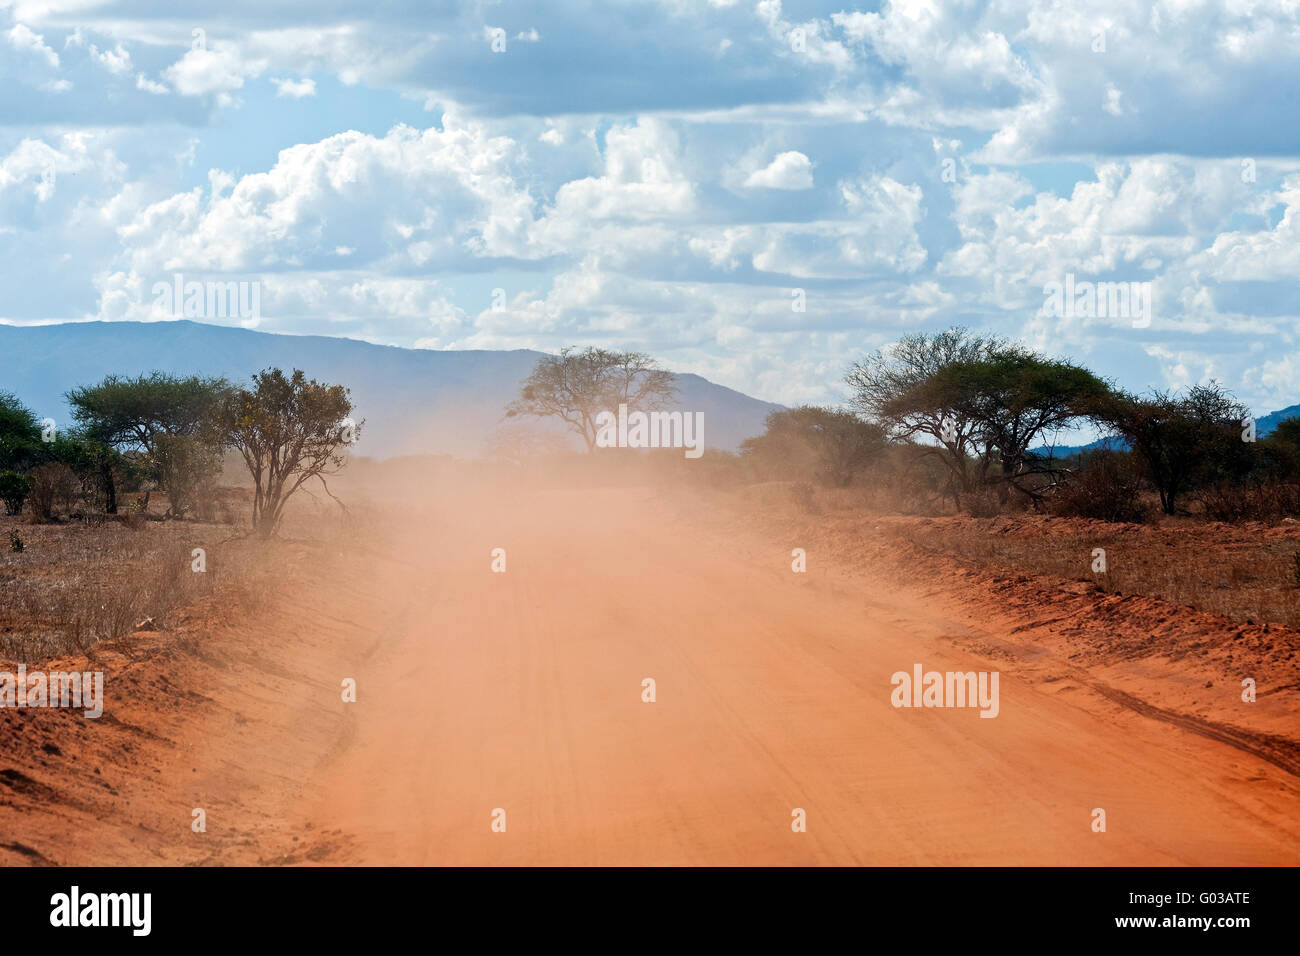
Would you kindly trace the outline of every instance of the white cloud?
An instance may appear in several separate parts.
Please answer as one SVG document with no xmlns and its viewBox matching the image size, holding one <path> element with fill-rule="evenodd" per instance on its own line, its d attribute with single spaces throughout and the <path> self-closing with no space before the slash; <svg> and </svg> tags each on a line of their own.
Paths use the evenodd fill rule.
<svg viewBox="0 0 1300 956">
<path fill-rule="evenodd" d="M 958 322 L 1025 337 L 1043 348 L 1130 366 L 1099 368 L 1128 384 L 1190 381 L 1210 369 L 1266 397 L 1300 387 L 1292 352 L 1300 257 L 1300 162 L 1285 100 L 1300 57 L 1300 10 L 1293 0 L 1190 2 L 883 0 L 855 12 L 768 0 L 669 0 L 643 6 L 634 32 L 619 9 L 549 7 L 500 29 L 515 55 L 494 57 L 479 39 L 481 8 L 425 9 L 413 30 L 407 5 L 375 5 L 365 16 L 264 4 L 252 18 L 206 17 L 205 49 L 193 49 L 193 17 L 181 11 L 132 20 L 83 3 L 0 3 L 0 79 L 8 90 L 11 137 L 0 160 L 0 251 L 14 295 L 33 316 L 138 315 L 140 285 L 170 267 L 261 276 L 281 329 L 337 332 L 402 343 L 557 346 L 581 339 L 644 348 L 676 363 L 785 400 L 825 400 L 846 352 L 889 341 L 904 331 Z M 1066 274 L 1151 280 L 1157 290 L 1157 320 L 1140 341 L 1116 324 L 1054 322 L 1039 314 L 1043 283 Z M 512 308 L 507 316 L 452 301 L 456 277 L 499 269 L 510 274 Z M 287 111 L 314 95 L 339 134 L 297 144 Z M 411 103 L 446 115 L 440 128 L 376 133 L 375 115 L 409 119 Z M 809 311 L 790 311 L 791 286 L 807 287 Z M 278 97 L 237 94 L 259 76 Z M 1257 158 L 1259 180 L 1242 181 L 1242 156 Z M 195 168 L 198 156 L 241 174 Z M 162 127 L 186 130 L 175 144 L 157 135 Z M 939 177 L 949 157 L 957 182 Z"/>
<path fill-rule="evenodd" d="M 131 71 L 131 60 L 129 52 L 124 49 L 121 44 L 117 44 L 112 50 L 100 50 L 96 45 L 90 44 L 89 49 L 90 57 L 109 72 L 116 75 L 125 75 Z"/>
<path fill-rule="evenodd" d="M 156 95 L 161 95 L 169 92 L 168 87 L 163 84 L 159 83 L 148 78 L 143 74 L 138 74 L 136 78 L 136 85 L 137 89 Z"/>
<path fill-rule="evenodd" d="M 307 78 L 296 80 L 289 78 L 273 78 L 272 82 L 277 86 L 277 96 L 299 99 L 316 95 L 316 85 L 313 79 Z"/>
<path fill-rule="evenodd" d="M 445 116 L 443 130 L 397 127 L 381 139 L 354 131 L 284 150 L 270 171 L 246 175 L 231 185 L 215 182 L 210 196 L 198 188 L 149 205 L 119 230 L 130 270 L 142 274 L 185 269 L 284 271 L 333 266 L 337 248 L 353 248 L 357 265 L 393 272 L 432 265 L 447 268 L 482 256 L 529 255 L 526 233 L 532 222 L 532 197 L 515 184 L 509 170 L 517 148 L 511 140 L 491 137 L 478 124 L 461 124 Z"/>
<path fill-rule="evenodd" d="M 40 34 L 36 33 L 24 24 L 18 23 L 4 34 L 8 42 L 14 49 L 40 57 L 52 68 L 58 68 L 60 61 L 58 54 L 44 42 L 44 37 Z"/>
<path fill-rule="evenodd" d="M 1274 229 L 1253 231 L 1235 230 L 1217 235 L 1210 247 L 1191 259 L 1189 268 L 1204 270 L 1206 274 L 1222 281 L 1294 281 L 1300 274 L 1300 175 L 1289 177 L 1275 196 L 1276 201 L 1286 207 Z M 1295 310 L 1300 313 L 1300 298 Z"/>
<path fill-rule="evenodd" d="M 199 96 L 214 93 L 228 93 L 242 87 L 246 77 L 259 75 L 264 65 L 258 61 L 244 61 L 238 48 L 231 45 L 215 45 L 210 48 L 191 49 L 164 71 L 163 75 L 177 92 L 187 96 Z"/>
<path fill-rule="evenodd" d="M 560 251 L 604 221 L 649 221 L 686 218 L 696 207 L 696 190 L 681 164 L 679 138 L 670 125 L 660 120 L 642 117 L 633 124 L 612 127 L 605 135 L 604 174 L 568 181 L 557 190 L 554 205 L 538 228 L 538 237 L 544 246 Z"/>
<path fill-rule="evenodd" d="M 1107 83 L 1106 90 L 1105 100 L 1103 104 L 1103 110 L 1113 116 L 1122 116 L 1124 111 L 1121 104 L 1122 96 L 1122 92 L 1112 84 Z"/>
<path fill-rule="evenodd" d="M 746 265 L 758 272 L 781 274 L 801 278 L 857 278 L 894 272 L 909 273 L 922 266 L 927 257 L 914 228 L 921 218 L 922 191 L 916 186 L 905 186 L 885 176 L 839 183 L 842 203 L 850 218 L 798 223 L 771 223 L 696 230 L 688 248 L 719 270 L 732 271 Z"/>
<path fill-rule="evenodd" d="M 811 189 L 813 185 L 812 164 L 806 155 L 797 151 L 787 151 L 777 155 L 767 167 L 753 171 L 744 182 L 745 187 L 789 190 L 800 190 Z"/>
</svg>

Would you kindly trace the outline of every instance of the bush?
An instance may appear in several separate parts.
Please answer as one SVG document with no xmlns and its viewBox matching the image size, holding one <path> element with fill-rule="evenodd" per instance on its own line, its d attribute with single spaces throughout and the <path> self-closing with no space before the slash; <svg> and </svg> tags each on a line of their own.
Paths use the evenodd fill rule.
<svg viewBox="0 0 1300 956">
<path fill-rule="evenodd" d="M 77 494 L 80 488 L 79 480 L 69 467 L 63 464 L 54 463 L 40 466 L 31 475 L 31 489 L 30 494 L 32 515 L 36 520 L 47 521 L 53 517 L 53 509 L 56 499 L 68 502 Z"/>
<path fill-rule="evenodd" d="M 1273 480 L 1261 480 L 1254 483 L 1218 482 L 1197 490 L 1193 495 L 1201 504 L 1206 517 L 1223 522 L 1236 522 L 1249 520 L 1268 521 L 1300 513 L 1300 487 L 1294 484 Z"/>
<path fill-rule="evenodd" d="M 1003 500 L 997 489 L 991 486 L 985 486 L 966 493 L 961 496 L 962 507 L 970 516 L 978 518 L 989 518 L 998 516 L 1006 510 L 1012 510 L 1009 502 Z"/>
<path fill-rule="evenodd" d="M 156 439 L 156 458 L 160 482 L 168 497 L 168 512 L 173 517 L 183 517 L 194 508 L 199 498 L 210 496 L 212 483 L 221 471 L 220 451 L 202 440 L 186 436 L 162 435 Z"/>
<path fill-rule="evenodd" d="M 1065 517 L 1080 517 L 1112 522 L 1143 522 L 1148 516 L 1149 510 L 1142 500 L 1142 484 L 1129 454 L 1105 450 L 1094 453 L 1085 459 L 1079 469 L 1057 488 L 1048 501 L 1049 510 L 1055 515 Z"/>
<path fill-rule="evenodd" d="M 32 480 L 26 476 L 13 471 L 0 472 L 0 498 L 4 503 L 6 515 L 14 516 L 21 513 L 23 504 L 32 489 Z"/>
</svg>

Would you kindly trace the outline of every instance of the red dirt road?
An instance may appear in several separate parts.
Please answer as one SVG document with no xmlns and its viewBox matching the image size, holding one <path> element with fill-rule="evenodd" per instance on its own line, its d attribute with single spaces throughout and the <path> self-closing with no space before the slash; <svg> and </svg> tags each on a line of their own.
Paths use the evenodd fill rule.
<svg viewBox="0 0 1300 956">
<path fill-rule="evenodd" d="M 0 862 L 82 864 L 1208 864 L 1300 864 L 1300 778 L 1286 768 L 1297 720 L 1283 708 L 1291 692 L 1262 689 L 1257 711 L 1215 703 L 1248 733 L 1264 728 L 1282 743 L 1282 764 L 1164 718 L 1182 690 L 1143 710 L 1159 688 L 1195 688 L 1199 697 L 1239 692 L 1160 657 L 1093 670 L 1035 634 L 1018 633 L 993 606 L 980 613 L 956 598 L 977 591 L 918 568 L 911 582 L 858 565 L 846 573 L 832 545 L 794 540 L 748 519 L 700 520 L 713 513 L 642 490 L 432 496 L 453 503 L 426 520 L 404 512 L 399 532 L 358 535 L 333 545 L 286 544 L 288 575 L 266 608 L 157 638 L 158 653 L 111 669 L 105 720 L 48 711 L 5 714 L 0 775 Z M 920 663 L 928 670 L 1000 672 L 1000 714 L 984 720 L 975 708 L 894 709 L 890 676 Z M 808 547 L 806 575 L 790 571 L 794 547 Z M 357 679 L 357 702 L 340 699 L 343 679 Z M 493 548 L 506 549 L 506 573 L 491 571 Z M 1093 808 L 1106 810 L 1107 832 L 1091 831 Z M 207 812 L 206 833 L 191 830 L 193 808 Z M 807 832 L 790 829 L 794 808 L 806 811 Z M 656 681 L 656 702 L 642 702 L 644 678 Z M 505 832 L 492 831 L 496 809 L 505 811 Z M 1127 696 L 1099 693 L 1120 680 Z"/>
<path fill-rule="evenodd" d="M 1019 676 L 1017 667 L 959 651 L 951 638 L 979 632 L 980 622 L 954 619 L 938 599 L 861 579 L 850 588 L 817 572 L 831 557 L 811 550 L 807 575 L 790 571 L 791 542 L 773 542 L 762 563 L 680 520 L 649 492 L 543 495 L 443 523 L 404 542 L 404 574 L 386 578 L 381 592 L 397 623 L 357 672 L 359 700 L 350 706 L 351 744 L 320 769 L 319 785 L 301 807 L 302 820 L 351 837 L 330 862 L 386 864 L 1292 864 L 1300 862 L 1300 780 L 1257 757 L 1106 701 L 1084 688 L 1073 694 Z M 975 709 L 894 709 L 889 676 L 917 663 L 934 670 L 1000 670 L 1000 714 L 983 720 Z M 490 552 L 506 548 L 507 572 L 491 573 Z M 792 809 L 806 810 L 807 832 L 792 832 Z M 1093 808 L 1106 811 L 1107 832 L 1091 831 Z M 642 701 L 642 679 L 656 680 L 657 701 Z M 505 810 L 505 833 L 491 830 L 497 808 Z"/>
</svg>

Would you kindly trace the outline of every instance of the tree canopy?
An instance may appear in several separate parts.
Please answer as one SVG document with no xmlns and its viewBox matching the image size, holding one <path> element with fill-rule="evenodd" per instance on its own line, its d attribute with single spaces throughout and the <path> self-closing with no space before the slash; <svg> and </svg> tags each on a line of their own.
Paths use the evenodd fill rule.
<svg viewBox="0 0 1300 956">
<path fill-rule="evenodd" d="M 282 520 L 285 504 L 306 481 L 316 478 L 329 494 L 326 477 L 336 473 L 347 461 L 342 448 L 358 438 L 363 422 L 354 423 L 349 419 L 354 407 L 348 390 L 340 385 L 330 385 L 307 379 L 303 372 L 295 368 L 289 376 L 274 367 L 255 374 L 250 385 L 226 389 L 219 418 L 223 443 L 239 451 L 254 481 L 253 528 L 263 538 L 274 534 Z"/>
<path fill-rule="evenodd" d="M 519 397 L 507 406 L 505 418 L 523 415 L 558 418 L 583 438 L 589 452 L 595 448 L 598 431 L 595 418 L 603 411 L 616 413 L 619 405 L 646 412 L 663 408 L 676 396 L 675 377 L 669 372 L 658 368 L 657 363 L 645 353 L 588 348 L 580 350 L 565 347 L 558 356 L 543 356 L 521 386 Z"/>
</svg>

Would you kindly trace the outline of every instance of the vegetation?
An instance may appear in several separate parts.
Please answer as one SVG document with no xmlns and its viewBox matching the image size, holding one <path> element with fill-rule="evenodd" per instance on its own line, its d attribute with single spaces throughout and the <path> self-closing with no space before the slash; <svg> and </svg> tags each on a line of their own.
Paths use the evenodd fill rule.
<svg viewBox="0 0 1300 956">
<path fill-rule="evenodd" d="M 0 471 L 17 471 L 29 467 L 40 458 L 41 433 L 40 426 L 35 414 L 12 393 L 0 391 Z"/>
<path fill-rule="evenodd" d="M 912 335 L 849 366 L 845 407 L 799 406 L 770 413 L 762 433 L 744 441 L 738 456 L 712 449 L 698 462 L 669 447 L 586 456 L 569 451 L 559 430 L 533 430 L 523 419 L 554 419 L 595 450 L 600 412 L 662 410 L 676 398 L 675 378 L 644 353 L 572 348 L 539 360 L 491 441 L 495 469 L 547 456 L 559 466 L 641 482 L 648 476 L 683 476 L 710 489 L 779 481 L 763 491 L 809 515 L 845 507 L 916 514 L 963 512 L 978 517 L 1028 511 L 1114 523 L 1193 515 L 1216 521 L 1280 520 L 1300 515 L 1300 419 L 1290 419 L 1256 441 L 1246 408 L 1217 383 L 1138 395 L 1121 391 L 1084 368 L 1008 341 L 952 330 Z M 132 377 L 111 376 L 68 393 L 74 425 L 53 435 L 17 396 L 0 391 L 0 487 L 14 565 L 68 561 L 78 568 L 73 589 L 32 575 L 20 613 L 40 627 L 0 638 L 0 651 L 27 658 L 88 648 L 105 639 L 128 641 L 143 617 L 159 622 L 188 597 L 212 594 L 217 575 L 190 571 L 190 546 L 243 548 L 274 561 L 261 540 L 275 536 L 297 491 L 318 486 L 332 499 L 329 479 L 344 467 L 361 427 L 348 389 L 272 367 L 243 383 L 158 372 Z M 1065 573 L 1077 554 L 1058 554 L 1060 541 L 991 537 L 969 521 L 951 542 L 944 526 L 903 532 L 927 547 L 945 546 L 994 563 L 1013 559 Z M 65 529 L 39 526 L 22 535 L 13 524 L 61 524 L 69 519 L 110 526 L 115 556 L 134 554 L 126 575 L 109 575 L 105 554 L 61 541 Z M 1300 557 L 1282 540 L 1268 545 L 1263 583 L 1286 580 L 1285 594 L 1268 591 L 1269 613 L 1295 618 Z M 1131 562 L 1103 580 L 1104 586 L 1187 599 L 1176 568 Z M 247 468 L 252 488 L 238 493 L 242 506 L 210 508 L 224 455 L 234 452 Z M 1113 447 L 1061 457 L 1044 450 L 1075 425 L 1109 436 Z M 195 521 L 240 511 L 255 535 L 214 542 Z M 1224 612 L 1249 615 L 1260 600 L 1233 605 L 1233 590 L 1255 573 L 1244 565 L 1231 571 L 1221 601 Z M 165 514 L 149 513 L 149 495 L 156 489 L 166 496 Z M 166 518 L 165 532 L 137 536 L 132 530 Z M 1080 542 L 1107 541 L 1090 530 Z"/>
<path fill-rule="evenodd" d="M 658 368 L 655 361 L 643 353 L 612 351 L 591 347 L 578 351 L 568 347 L 556 355 L 541 358 L 521 387 L 520 396 L 506 408 L 506 419 L 524 415 L 557 418 L 582 437 L 589 453 L 595 449 L 598 430 L 596 420 L 602 411 L 617 414 L 620 404 L 645 412 L 661 409 L 676 396 L 674 375 Z"/>
<path fill-rule="evenodd" d="M 322 481 L 345 464 L 340 448 L 359 437 L 359 427 L 346 418 L 354 408 L 344 387 L 309 381 L 299 369 L 287 376 L 277 368 L 255 374 L 250 387 L 237 387 L 220 378 L 153 373 L 133 377 L 109 376 L 97 384 L 74 388 L 67 395 L 75 427 L 56 436 L 42 436 L 38 418 L 12 394 L 0 393 L 0 494 L 8 515 L 19 515 L 26 503 L 34 521 L 53 521 L 58 505 L 69 515 L 99 508 L 106 515 L 117 515 L 123 489 L 143 493 L 124 518 L 136 524 L 148 510 L 150 491 L 161 488 L 167 498 L 166 518 L 182 519 L 214 497 L 224 453 L 231 448 L 241 453 L 254 483 L 253 528 L 265 538 L 279 527 L 286 503 L 307 480 Z"/>
<path fill-rule="evenodd" d="M 980 516 L 1027 510 L 1110 521 L 1144 521 L 1156 512 L 1171 516 L 1195 513 L 1219 520 L 1271 519 L 1300 514 L 1300 419 L 1284 420 L 1274 433 L 1255 442 L 1247 409 L 1215 381 L 1179 392 L 1127 393 L 1075 363 L 1047 356 L 1014 342 L 957 328 L 914 334 L 849 365 L 844 380 L 849 390 L 844 408 L 802 406 L 769 414 L 763 433 L 744 442 L 738 457 L 710 450 L 711 465 L 695 468 L 710 484 L 781 480 L 799 484 L 798 499 L 808 505 L 814 484 L 832 488 L 871 486 L 879 506 L 909 513 L 941 513 L 945 508 Z M 644 354 L 588 349 L 541 358 L 506 414 L 556 418 L 583 437 L 589 451 L 596 446 L 597 416 L 622 404 L 641 411 L 660 407 L 673 397 L 672 377 Z M 536 435 L 504 430 L 493 440 L 494 458 L 513 462 L 556 451 Z M 1051 451 L 1062 434 L 1083 426 L 1111 439 L 1104 452 L 1060 456 Z"/>
<path fill-rule="evenodd" d="M 110 376 L 97 385 L 75 388 L 67 396 L 82 441 L 133 455 L 138 466 L 167 493 L 170 513 L 181 517 L 193 507 L 196 490 L 219 472 L 222 447 L 215 414 L 229 385 L 222 379 L 197 376 L 179 377 L 160 372 L 129 378 Z"/>
<path fill-rule="evenodd" d="M 980 515 L 1027 510 L 1110 521 L 1142 521 L 1153 515 L 1199 514 L 1220 521 L 1273 520 L 1300 514 L 1300 419 L 1289 420 L 1256 442 L 1246 408 L 1216 382 L 1137 396 L 1117 388 L 1077 364 L 1044 355 L 1017 343 L 956 328 L 909 336 L 850 365 L 843 380 L 850 390 L 843 408 L 801 406 L 769 414 L 763 433 L 744 442 L 738 457 L 711 450 L 704 465 L 690 465 L 711 486 L 775 480 L 832 488 L 870 487 L 879 506 L 916 514 L 956 510 Z M 328 481 L 347 461 L 346 448 L 359 432 L 347 388 L 310 380 L 301 370 L 266 369 L 241 386 L 213 377 L 156 372 L 133 377 L 111 376 L 67 393 L 75 426 L 56 435 L 42 434 L 40 419 L 14 395 L 0 391 L 0 496 L 8 515 L 49 522 L 59 513 L 117 515 L 122 491 L 140 494 L 127 518 L 147 517 L 151 488 L 165 492 L 169 519 L 214 512 L 202 503 L 211 497 L 226 451 L 238 451 L 252 480 L 252 527 L 260 537 L 274 535 L 296 491 L 317 483 L 332 498 Z M 538 361 L 490 442 L 495 461 L 513 463 L 562 452 L 556 432 L 535 432 L 510 419 L 553 418 L 595 450 L 601 412 L 661 410 L 676 398 L 675 377 L 642 352 L 568 348 Z M 1047 451 L 1063 431 L 1085 425 L 1115 439 L 1107 451 L 1061 457 Z M 659 448 L 643 458 L 663 473 L 686 466 Z"/>
<path fill-rule="evenodd" d="M 882 350 L 850 366 L 844 380 L 851 390 L 849 407 L 865 419 L 881 426 L 893 442 L 921 443 L 921 457 L 934 457 L 949 471 L 948 492 L 959 509 L 962 494 L 972 492 L 976 481 L 969 468 L 976 457 L 976 423 L 967 418 L 963 408 L 921 400 L 921 395 L 936 379 L 954 367 L 1016 355 L 1022 350 L 1002 339 L 975 336 L 960 328 L 937 333 L 905 336 L 892 349 Z"/>
<path fill-rule="evenodd" d="M 253 527 L 261 537 L 270 537 L 280 524 L 286 502 L 309 480 L 318 479 L 328 495 L 326 477 L 337 472 L 347 461 L 341 449 L 357 437 L 362 423 L 353 424 L 348 418 L 354 408 L 348 390 L 338 385 L 326 385 L 307 379 L 302 371 L 295 369 L 289 377 L 278 369 L 267 369 L 253 376 L 252 386 L 227 389 L 219 416 L 222 442 L 240 453 L 254 482 Z"/>
<path fill-rule="evenodd" d="M 742 451 L 760 470 L 769 475 L 782 474 L 815 480 L 831 486 L 845 487 L 869 465 L 883 455 L 886 443 L 884 429 L 849 412 L 808 406 L 773 412 L 767 417 L 765 433 L 742 443 Z"/>
<path fill-rule="evenodd" d="M 1249 412 L 1216 384 L 1192 386 L 1184 395 L 1157 391 L 1146 399 L 1119 393 L 1111 396 L 1101 417 L 1129 442 L 1148 480 L 1157 491 L 1164 514 L 1175 514 L 1178 502 L 1186 492 L 1223 479 L 1241 480 L 1251 471 L 1253 454 L 1242 434 Z"/>
<path fill-rule="evenodd" d="M 4 504 L 6 514 L 11 516 L 20 514 L 24 503 L 32 488 L 32 479 L 25 475 L 9 470 L 0 473 L 0 499 Z"/>
</svg>

